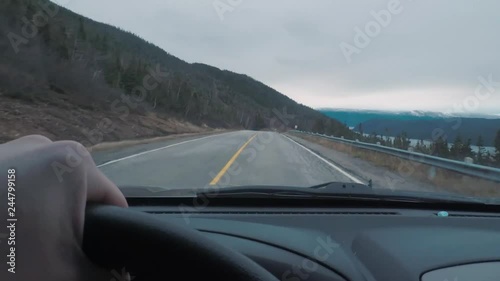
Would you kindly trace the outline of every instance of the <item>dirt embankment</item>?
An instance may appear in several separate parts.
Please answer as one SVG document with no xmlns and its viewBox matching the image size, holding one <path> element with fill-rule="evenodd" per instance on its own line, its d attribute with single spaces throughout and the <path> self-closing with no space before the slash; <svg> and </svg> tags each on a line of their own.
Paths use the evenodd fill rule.
<svg viewBox="0 0 500 281">
<path fill-rule="evenodd" d="M 77 106 L 63 95 L 58 96 L 54 95 L 35 101 L 16 99 L 4 96 L 0 94 L 0 144 L 26 135 L 37 134 L 46 136 L 52 140 L 77 140 L 89 148 L 102 143 L 130 140 L 136 141 L 147 138 L 161 137 L 178 134 L 208 133 L 217 130 L 204 126 L 199 126 L 167 116 L 163 116 L 156 113 L 146 113 L 142 114 L 131 112 L 125 115 L 120 115 L 104 108 L 100 109 L 88 108 Z"/>
</svg>

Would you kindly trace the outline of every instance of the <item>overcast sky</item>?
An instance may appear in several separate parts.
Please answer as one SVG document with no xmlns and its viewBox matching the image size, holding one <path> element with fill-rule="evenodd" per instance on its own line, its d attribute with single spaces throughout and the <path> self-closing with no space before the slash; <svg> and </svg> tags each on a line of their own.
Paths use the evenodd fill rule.
<svg viewBox="0 0 500 281">
<path fill-rule="evenodd" d="M 359 109 L 457 111 L 500 114 L 500 15 L 500 0 L 471 1 L 467 0 L 356 0 L 274 0 L 58 0 L 53 0 L 74 11 L 98 21 L 114 25 L 130 31 L 159 46 L 168 52 L 188 62 L 200 62 L 252 76 L 299 102 L 315 108 L 352 108 Z M 484 83 L 491 74 L 494 84 Z M 484 77 L 482 84 L 477 77 Z"/>
</svg>

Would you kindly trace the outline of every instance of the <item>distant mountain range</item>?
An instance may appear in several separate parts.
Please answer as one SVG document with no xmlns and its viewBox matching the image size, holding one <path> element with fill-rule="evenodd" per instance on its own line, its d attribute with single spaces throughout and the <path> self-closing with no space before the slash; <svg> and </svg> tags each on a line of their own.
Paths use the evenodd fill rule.
<svg viewBox="0 0 500 281">
<path fill-rule="evenodd" d="M 322 108 L 318 110 L 328 116 L 336 119 L 351 127 L 355 127 L 361 123 L 373 119 L 385 119 L 408 120 L 428 120 L 450 118 L 458 117 L 469 118 L 498 119 L 500 119 L 500 114 L 492 115 L 494 114 L 479 114 L 475 113 L 467 114 L 468 113 L 460 114 L 448 114 L 439 112 L 425 111 L 393 111 L 371 110 L 340 109 L 334 109 Z"/>
<path fill-rule="evenodd" d="M 319 110 L 325 114 L 340 121 L 357 131 L 362 131 L 369 134 L 374 133 L 381 135 L 395 136 L 405 131 L 410 138 L 417 139 L 431 140 L 433 132 L 437 129 L 442 129 L 447 137 L 448 142 L 452 142 L 458 135 L 465 139 L 471 139 L 473 144 L 475 144 L 479 136 L 482 136 L 485 145 L 492 146 L 497 132 L 500 128 L 500 116 L 491 115 L 471 114 L 459 116 L 455 116 L 441 113 L 421 111 L 408 111 L 394 112 L 370 110 L 321 109 Z"/>
</svg>

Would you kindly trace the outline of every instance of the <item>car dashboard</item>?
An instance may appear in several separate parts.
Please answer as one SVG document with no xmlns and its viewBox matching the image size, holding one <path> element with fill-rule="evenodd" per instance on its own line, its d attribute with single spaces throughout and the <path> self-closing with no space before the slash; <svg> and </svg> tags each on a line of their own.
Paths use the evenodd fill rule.
<svg viewBox="0 0 500 281">
<path fill-rule="evenodd" d="M 365 204 L 361 206 L 354 204 L 336 204 L 312 202 L 279 202 L 248 201 L 211 200 L 209 204 L 193 204 L 196 200 L 179 199 L 175 200 L 164 199 L 160 201 L 136 198 L 129 201 L 131 208 L 151 214 L 162 220 L 174 221 L 198 230 L 211 239 L 248 257 L 269 271 L 280 280 L 290 280 L 381 281 L 394 280 L 417 281 L 455 281 L 468 280 L 483 281 L 500 279 L 500 215 L 490 207 L 488 211 L 449 205 L 423 204 Z"/>
</svg>

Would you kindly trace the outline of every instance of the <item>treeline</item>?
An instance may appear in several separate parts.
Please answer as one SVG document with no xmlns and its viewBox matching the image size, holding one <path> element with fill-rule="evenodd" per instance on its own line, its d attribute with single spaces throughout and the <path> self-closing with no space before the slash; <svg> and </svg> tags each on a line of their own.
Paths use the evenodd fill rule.
<svg viewBox="0 0 500 281">
<path fill-rule="evenodd" d="M 463 117 L 435 117 L 423 116 L 418 119 L 414 116 L 404 115 L 400 116 L 394 115 L 385 117 L 382 114 L 381 116 L 356 124 L 355 129 L 357 131 L 363 130 L 366 132 L 377 132 L 384 135 L 393 135 L 405 131 L 409 137 L 413 139 L 427 139 L 432 137 L 432 132 L 437 128 L 451 141 L 458 137 L 466 139 L 471 138 L 474 143 L 481 135 L 484 140 L 486 146 L 493 146 L 493 141 L 497 130 L 500 126 L 500 118 L 495 119 Z"/>
<path fill-rule="evenodd" d="M 329 135 L 336 137 L 342 137 L 346 139 L 354 140 L 359 134 L 349 129 L 344 125 L 338 122 L 333 122 L 332 119 L 327 120 L 321 119 L 317 119 L 314 123 L 311 131 L 317 133 Z M 297 129 L 304 131 L 308 130 L 301 128 Z"/>
<path fill-rule="evenodd" d="M 362 133 L 356 133 L 355 138 L 363 142 L 378 144 L 385 146 L 406 150 L 410 149 L 416 152 L 454 160 L 461 161 L 465 161 L 466 158 L 471 158 L 474 163 L 487 166 L 500 167 L 500 131 L 499 129 L 494 140 L 495 153 L 490 153 L 485 147 L 485 141 L 481 135 L 474 141 L 470 139 L 463 139 L 459 134 L 450 145 L 446 139 L 442 137 L 438 137 L 429 144 L 425 144 L 424 140 L 420 140 L 412 147 L 409 136 L 404 132 L 394 137 L 385 137 L 373 132 L 371 135 L 367 136 Z M 478 147 L 477 151 L 472 150 L 472 144 Z"/>
<path fill-rule="evenodd" d="M 3 95 L 32 102 L 43 100 L 46 95 L 55 93 L 82 107 L 98 110 L 111 110 L 121 108 L 117 101 L 131 110 L 143 112 L 161 112 L 199 124 L 213 127 L 284 130 L 295 126 L 310 130 L 318 120 L 327 126 L 329 131 L 337 135 L 349 133 L 349 129 L 339 122 L 303 105 L 299 104 L 273 89 L 247 76 L 201 64 L 189 64 L 169 54 L 163 50 L 133 34 L 111 26 L 95 22 L 56 5 L 47 0 L 4 0 L 0 5 L 0 31 L 8 36 L 0 38 L 0 90 Z"/>
</svg>

